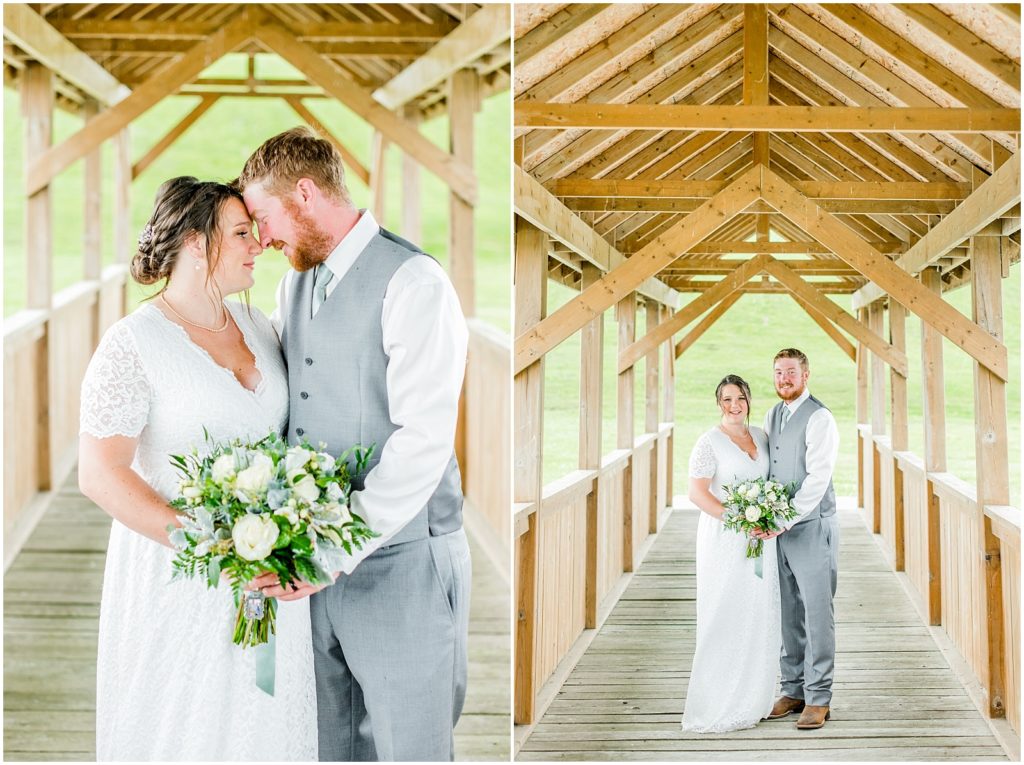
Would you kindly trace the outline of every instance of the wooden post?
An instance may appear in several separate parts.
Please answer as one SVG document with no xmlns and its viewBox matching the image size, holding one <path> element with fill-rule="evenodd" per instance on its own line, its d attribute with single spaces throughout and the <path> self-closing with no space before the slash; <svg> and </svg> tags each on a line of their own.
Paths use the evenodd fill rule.
<svg viewBox="0 0 1024 765">
<path fill-rule="evenodd" d="M 663 406 L 663 421 L 674 424 L 675 392 L 675 360 L 673 339 L 669 338 L 663 346 Z M 674 426 L 668 437 L 666 447 L 667 472 L 666 479 L 666 502 L 669 507 L 673 506 L 674 440 Z M 662 305 L 660 309 L 661 313 L 660 321 L 666 321 L 672 313 L 672 309 L 668 306 Z"/>
<path fill-rule="evenodd" d="M 52 305 L 53 242 L 52 233 L 52 209 L 50 189 L 48 185 L 27 197 L 25 209 L 25 259 L 28 271 L 26 277 L 26 306 L 30 309 L 42 309 L 48 313 Z M 21 104 L 24 121 L 24 161 L 27 185 L 27 170 L 32 161 L 48 150 L 52 144 L 52 129 L 54 97 L 52 72 L 41 65 L 31 61 L 26 63 L 21 82 Z M 36 445 L 37 487 L 41 492 L 52 489 L 52 453 L 50 423 L 49 351 L 50 323 L 45 321 L 42 337 L 37 342 L 34 363 L 38 428 Z"/>
<path fill-rule="evenodd" d="M 422 247 L 421 198 L 421 188 L 420 165 L 406 152 L 402 152 L 401 159 L 402 191 L 401 229 L 403 238 Z M 418 123 L 420 116 L 420 112 L 415 106 L 407 105 L 404 109 L 404 118 L 412 124 Z"/>
<path fill-rule="evenodd" d="M 579 468 L 586 470 L 601 470 L 602 414 L 602 384 L 604 325 L 603 313 L 581 328 L 580 409 Z M 599 478 L 587 498 L 585 592 L 585 628 L 590 629 L 597 628 L 598 594 L 598 515 L 600 482 Z M 581 265 L 582 269 L 582 286 L 584 290 L 600 279 L 602 274 L 599 268 L 584 260 Z"/>
<path fill-rule="evenodd" d="M 538 545 L 538 519 L 542 494 L 543 381 L 545 360 L 541 358 L 514 377 L 514 451 L 513 502 L 533 502 L 538 510 L 529 517 L 529 529 L 517 542 L 518 572 L 515 677 L 515 724 L 529 724 L 533 722 L 535 711 L 535 642 L 537 601 L 536 582 Z M 545 234 L 518 216 L 516 222 L 515 293 L 515 331 L 518 336 L 546 316 L 546 263 Z"/>
<path fill-rule="evenodd" d="M 925 435 L 924 448 L 928 517 L 928 554 L 929 588 L 927 598 L 929 624 L 935 626 L 942 623 L 941 537 L 941 520 L 939 499 L 930 476 L 936 472 L 944 472 L 946 467 L 943 340 L 939 331 L 926 322 L 921 321 L 922 385 Z M 937 294 L 941 295 L 941 275 L 938 268 L 929 267 L 920 272 L 921 283 Z"/>
<path fill-rule="evenodd" d="M 987 635 L 987 677 L 980 678 L 987 693 L 989 717 L 1004 717 L 1004 625 L 1000 544 L 984 511 L 985 505 L 1006 505 L 1010 504 L 1009 483 L 1006 384 L 985 367 L 974 362 L 978 521 L 981 525 L 982 556 L 984 560 L 986 615 L 984 631 Z M 997 223 L 971 239 L 972 312 L 974 321 L 998 340 L 1003 341 L 1001 277 L 1001 226 Z"/>
<path fill-rule="evenodd" d="M 881 533 L 881 456 L 875 437 L 886 434 L 885 415 L 885 363 L 879 354 L 871 352 L 871 383 L 870 387 L 871 405 L 871 417 L 872 487 L 873 509 L 872 527 L 873 533 Z M 868 317 L 868 327 L 880 337 L 884 337 L 884 308 L 880 301 L 869 306 Z"/>
<path fill-rule="evenodd" d="M 129 128 L 126 127 L 114 136 L 115 166 L 115 207 L 114 230 L 115 262 L 128 264 L 137 250 L 137 232 L 134 231 L 131 216 L 131 193 L 132 171 L 130 133 Z"/>
<path fill-rule="evenodd" d="M 373 135 L 371 153 L 371 172 L 370 176 L 371 208 L 373 215 L 380 225 L 386 227 L 386 160 L 388 143 L 383 133 L 378 130 Z"/>
<path fill-rule="evenodd" d="M 453 191 L 450 195 L 449 255 L 450 259 L 450 273 L 464 313 L 468 317 L 475 316 L 474 255 L 474 207 Z M 449 100 L 450 150 L 453 157 L 470 168 L 474 166 L 474 116 L 479 102 L 477 73 L 471 69 L 462 69 L 452 75 L 449 82 Z"/>
<path fill-rule="evenodd" d="M 618 375 L 617 385 L 618 395 L 617 420 L 617 448 L 630 450 L 630 456 L 626 462 L 623 478 L 623 572 L 632 572 L 634 565 L 633 523 L 633 453 L 635 437 L 634 424 L 635 417 L 634 408 L 635 367 L 632 366 Z M 636 328 L 635 324 L 637 297 L 635 292 L 631 292 L 616 304 L 616 318 L 618 322 L 618 347 L 620 353 L 635 342 Z"/>
<path fill-rule="evenodd" d="M 85 280 L 99 280 L 102 270 L 102 240 L 101 236 L 102 208 L 102 156 L 101 147 L 85 156 L 85 171 L 83 195 L 84 201 L 84 231 L 83 236 L 84 276 Z M 86 122 L 99 113 L 99 103 L 93 99 L 87 99 L 83 105 L 83 114 Z"/>
<path fill-rule="evenodd" d="M 892 426 L 891 446 L 893 454 L 894 530 L 894 567 L 896 571 L 905 571 L 905 510 L 903 473 L 896 455 L 908 449 L 908 423 L 907 378 L 890 367 L 890 403 Z M 889 305 L 889 324 L 890 342 L 897 351 L 906 352 L 906 337 L 905 324 L 908 310 L 890 296 Z"/>
<path fill-rule="evenodd" d="M 860 425 L 868 423 L 868 351 L 863 342 L 858 341 L 856 348 L 856 424 Z M 865 508 L 865 484 L 866 480 L 864 456 L 864 439 L 859 426 L 857 432 L 857 462 L 858 466 L 857 495 L 857 503 L 859 508 Z M 857 318 L 860 323 L 866 325 L 868 313 L 866 308 L 858 309 Z"/>
<path fill-rule="evenodd" d="M 645 358 L 645 431 L 657 435 L 659 427 L 659 349 L 656 345 Z M 655 440 L 649 467 L 649 494 L 648 531 L 652 534 L 657 533 L 657 525 L 659 508 L 657 499 L 658 491 L 658 444 Z M 645 334 L 658 325 L 660 318 L 659 305 L 651 299 L 646 300 L 646 317 Z"/>
<path fill-rule="evenodd" d="M 768 16 L 766 5 L 758 3 L 751 3 L 744 6 L 743 48 L 744 62 L 743 101 L 745 105 L 767 106 L 769 102 L 768 49 Z M 769 166 L 769 132 L 757 131 L 752 136 L 753 163 Z"/>
</svg>

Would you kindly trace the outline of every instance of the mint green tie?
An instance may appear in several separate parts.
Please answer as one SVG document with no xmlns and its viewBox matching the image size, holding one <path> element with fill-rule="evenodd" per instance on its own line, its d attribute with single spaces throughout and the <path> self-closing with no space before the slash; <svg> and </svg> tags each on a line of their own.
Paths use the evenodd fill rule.
<svg viewBox="0 0 1024 765">
<path fill-rule="evenodd" d="M 319 264 L 317 268 L 314 285 L 312 304 L 311 316 L 315 316 L 326 298 L 326 290 L 333 277 L 332 271 L 325 264 Z"/>
<path fill-rule="evenodd" d="M 788 406 L 784 405 L 780 427 L 780 433 L 784 430 L 787 423 L 791 415 L 791 412 Z"/>
</svg>

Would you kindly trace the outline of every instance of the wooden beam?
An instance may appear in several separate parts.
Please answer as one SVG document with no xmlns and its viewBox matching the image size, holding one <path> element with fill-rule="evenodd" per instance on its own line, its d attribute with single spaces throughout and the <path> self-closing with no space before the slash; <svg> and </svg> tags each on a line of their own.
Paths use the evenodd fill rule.
<svg viewBox="0 0 1024 765">
<path fill-rule="evenodd" d="M 54 25 L 59 33 L 71 39 L 95 37 L 108 38 L 179 40 L 202 40 L 217 32 L 223 25 L 223 20 L 175 21 L 170 20 L 152 21 L 119 19 L 107 20 L 91 18 L 87 19 L 66 19 L 57 20 Z M 454 23 L 438 22 L 428 23 L 356 22 L 314 22 L 304 23 L 288 22 L 287 27 L 291 34 L 302 40 L 368 41 L 439 40 L 454 29 Z M 274 23 L 282 25 L 281 19 L 273 18 Z"/>
<path fill-rule="evenodd" d="M 534 721 L 536 697 L 535 658 L 537 623 L 537 591 L 538 511 L 529 516 L 529 529 L 517 541 L 518 583 L 516 596 L 514 702 L 514 723 L 529 724 Z M 542 496 L 543 469 L 543 401 L 544 359 L 542 358 L 527 369 L 516 374 L 514 381 L 514 449 L 513 501 L 519 503 L 534 503 L 539 510 Z M 524 331 L 545 316 L 546 310 L 546 265 L 544 233 L 520 218 L 516 231 L 515 282 L 515 321 L 517 331 Z"/>
<path fill-rule="evenodd" d="M 26 307 L 30 309 L 49 309 L 52 303 L 53 283 L 53 226 L 51 190 L 48 185 L 36 190 L 29 188 L 25 205 L 24 224 L 24 251 L 31 256 L 25 258 Z M 28 163 L 38 156 L 48 151 L 52 145 L 54 96 L 52 72 L 42 64 L 28 62 L 21 74 L 21 110 L 23 121 L 23 153 Z"/>
<path fill-rule="evenodd" d="M 906 376 L 907 370 L 907 359 L 905 353 L 898 352 L 875 331 L 863 325 L 833 301 L 818 292 L 813 285 L 805 281 L 783 264 L 772 259 L 764 266 L 764 270 L 781 283 L 791 292 L 820 314 L 865 344 L 879 358 Z"/>
<path fill-rule="evenodd" d="M 422 206 L 420 168 L 418 164 L 403 152 L 401 156 L 402 199 L 401 220 L 401 235 L 406 239 L 414 243 L 422 243 Z M 414 124 L 420 120 L 419 113 L 415 106 L 407 105 L 404 110 L 404 116 L 410 123 Z"/>
<path fill-rule="evenodd" d="M 684 275 L 726 275 L 732 272 L 740 261 L 720 257 L 712 258 L 696 257 L 689 255 L 677 260 L 661 271 L 662 278 L 668 279 Z M 846 263 L 836 259 L 776 259 L 786 264 L 793 272 L 805 275 L 854 277 L 860 278 L 860 274 Z"/>
<path fill-rule="evenodd" d="M 855 132 L 859 133 L 924 132 L 1019 132 L 1021 123 L 1021 110 L 1006 108 L 933 108 L 785 106 L 667 105 L 560 103 L 517 101 L 514 108 L 515 127 L 560 129 L 703 130 L 751 132 Z"/>
<path fill-rule="evenodd" d="M 474 207 L 452 191 L 449 202 L 449 270 L 465 316 L 470 317 L 475 316 L 475 278 Z M 450 152 L 455 159 L 470 167 L 474 167 L 474 117 L 479 104 L 478 93 L 479 76 L 474 69 L 462 69 L 453 73 L 448 86 L 449 138 Z M 475 19 L 485 11 L 486 7 L 472 16 L 470 20 Z M 504 8 L 507 17 L 508 6 L 499 6 Z M 509 33 L 506 19 L 505 34 Z"/>
<path fill-rule="evenodd" d="M 894 370 L 890 370 L 890 409 L 893 483 L 894 533 L 894 570 L 905 571 L 906 539 L 904 476 L 897 454 L 909 449 L 909 432 L 907 392 L 907 378 L 899 374 Z M 890 300 L 889 305 L 889 334 L 891 346 L 904 353 L 906 349 L 906 332 L 905 325 L 907 310 L 895 300 Z"/>
<path fill-rule="evenodd" d="M 568 197 L 563 199 L 564 204 L 575 212 L 692 212 L 701 204 L 701 198 L 678 198 L 659 196 L 645 197 Z M 953 200 L 898 200 L 819 200 L 819 205 L 828 212 L 844 214 L 918 214 L 941 215 L 950 213 L 956 206 Z"/>
<path fill-rule="evenodd" d="M 131 92 L 104 68 L 64 37 L 28 4 L 4 4 L 3 13 L 4 38 L 16 45 L 31 58 L 105 105 L 111 105 L 125 98 Z"/>
<path fill-rule="evenodd" d="M 774 172 L 766 169 L 761 190 L 762 196 L 786 217 L 816 239 L 832 248 L 837 255 L 899 300 L 907 308 L 938 327 L 945 336 L 1004 379 L 1009 375 L 1006 347 L 961 314 L 954 308 L 919 284 L 911 275 L 866 243 L 831 215 L 818 207 L 815 202 L 800 194 Z"/>
<path fill-rule="evenodd" d="M 311 82 L 319 86 L 369 123 L 443 181 L 469 204 L 475 204 L 477 196 L 477 183 L 474 171 L 440 148 L 419 132 L 415 125 L 411 125 L 375 101 L 370 94 L 340 75 L 336 67 L 320 56 L 306 44 L 282 29 L 272 20 L 266 20 L 254 29 L 255 37 L 270 50 L 304 73 Z"/>
<path fill-rule="evenodd" d="M 743 293 L 739 290 L 735 290 L 727 295 L 692 328 L 673 348 L 673 358 L 679 358 L 714 324 L 739 300 Z"/>
<path fill-rule="evenodd" d="M 921 319 L 921 355 L 925 468 L 927 472 L 945 472 L 947 468 L 946 451 L 943 344 L 941 333 L 928 322 Z M 942 282 L 939 270 L 934 267 L 927 267 L 920 272 L 919 277 L 923 286 L 937 296 L 941 296 Z"/>
<path fill-rule="evenodd" d="M 300 96 L 287 96 L 283 98 L 299 116 L 314 130 L 331 143 L 337 149 L 343 160 L 362 182 L 368 186 L 370 185 L 370 171 L 309 109 L 304 105 Z"/>
<path fill-rule="evenodd" d="M 114 136 L 114 184 L 115 188 L 114 245 L 115 262 L 129 264 L 137 248 L 137 238 L 133 229 L 131 210 L 131 188 L 132 176 L 130 131 L 127 126 Z"/>
<path fill-rule="evenodd" d="M 84 264 L 83 275 L 86 280 L 100 280 L 102 271 L 102 195 L 103 176 L 102 153 L 98 148 L 85 157 L 83 193 L 84 207 L 84 231 L 83 242 Z M 83 105 L 83 116 L 86 122 L 99 113 L 99 103 L 93 99 L 88 99 Z M 97 344 L 100 339 L 98 335 L 94 340 Z"/>
<path fill-rule="evenodd" d="M 516 339 L 514 369 L 518 371 L 556 346 L 596 315 L 601 313 L 674 260 L 678 253 L 709 236 L 722 225 L 756 200 L 760 171 L 755 168 L 743 174 L 725 189 L 630 258 L 613 269 L 598 282 L 564 305 L 549 317 Z"/>
<path fill-rule="evenodd" d="M 673 426 L 668 436 L 666 446 L 666 502 L 669 507 L 673 506 L 674 439 L 675 423 L 675 365 L 674 346 L 670 341 L 663 344 L 662 363 L 663 368 L 662 375 L 663 380 L 662 389 L 663 393 L 662 414 L 663 422 L 669 423 Z M 672 314 L 672 310 L 666 306 L 660 306 L 661 315 L 659 323 L 667 321 Z"/>
<path fill-rule="evenodd" d="M 1006 382 L 977 362 L 974 367 L 975 448 L 978 510 L 976 515 L 982 549 L 974 552 L 983 560 L 986 619 L 984 625 L 986 664 L 981 679 L 990 717 L 1005 717 L 1004 634 L 1001 546 L 992 529 L 991 520 L 983 511 L 987 505 L 1010 505 Z M 1001 260 L 1000 250 L 1001 236 L 991 235 L 973 237 L 971 262 L 972 315 L 977 324 L 999 341 L 1003 336 L 1003 322 Z"/>
<path fill-rule="evenodd" d="M 601 461 L 604 320 L 603 314 L 590 322 L 581 330 L 579 453 L 579 468 L 585 470 L 600 470 Z M 600 481 L 595 481 L 593 488 L 587 499 L 585 586 L 585 628 L 592 629 L 597 628 L 599 599 L 598 520 Z M 601 273 L 599 268 L 585 261 L 582 265 L 582 285 L 584 289 L 600 279 Z"/>
<path fill-rule="evenodd" d="M 211 64 L 239 46 L 251 37 L 252 27 L 248 10 L 244 10 L 204 41 L 199 43 L 176 63 L 161 69 L 152 77 L 115 105 L 99 114 L 86 125 L 63 142 L 32 161 L 29 166 L 29 192 L 33 193 L 49 183 L 53 177 L 123 129 L 132 121 L 183 84 L 190 81 Z"/>
<path fill-rule="evenodd" d="M 371 166 L 370 177 L 371 207 L 374 216 L 381 224 L 385 226 L 387 193 L 387 156 L 388 142 L 385 136 L 379 131 L 374 131 L 371 144 Z"/>
<path fill-rule="evenodd" d="M 635 369 L 631 368 L 619 371 L 617 378 L 617 430 L 616 445 L 618 449 L 633 450 L 635 443 Z M 634 557 L 633 514 L 636 509 L 633 503 L 634 460 L 631 456 L 628 460 L 623 474 L 622 519 L 623 572 L 631 572 L 634 568 Z M 636 315 L 637 301 L 635 292 L 630 292 L 616 304 L 616 317 L 618 324 L 618 345 L 620 352 L 634 342 L 636 334 Z"/>
<path fill-rule="evenodd" d="M 739 289 L 751 278 L 759 274 L 770 259 L 768 255 L 759 255 L 739 266 L 733 273 L 719 281 L 678 311 L 667 321 L 646 333 L 644 337 L 620 352 L 617 369 L 620 373 L 631 367 L 641 358 L 661 343 L 670 340 L 673 335 L 717 303 L 721 301 L 734 291 Z"/>
<path fill-rule="evenodd" d="M 481 56 L 509 39 L 511 17 L 510 4 L 494 4 L 483 6 L 433 47 L 430 51 L 404 69 L 387 83 L 373 92 L 373 98 L 388 109 L 396 109 L 417 98 L 432 88 L 442 83 L 457 72 L 471 65 Z"/>
<path fill-rule="evenodd" d="M 215 95 L 209 95 L 203 97 L 198 105 L 191 111 L 176 125 L 169 131 L 140 159 L 132 166 L 132 180 L 136 179 L 144 171 L 175 141 L 220 99 Z"/>
<path fill-rule="evenodd" d="M 870 343 L 866 343 L 872 352 L 870 367 L 870 377 L 871 431 L 873 437 L 886 434 L 885 403 L 885 365 L 887 361 L 880 350 L 876 350 Z M 879 303 L 868 308 L 868 323 L 867 327 L 872 336 L 881 338 L 884 330 L 884 306 Z M 880 478 L 876 473 L 873 480 L 876 484 L 880 482 Z M 879 510 L 876 506 L 876 515 Z"/>
<path fill-rule="evenodd" d="M 544 186 L 557 197 L 624 197 L 705 199 L 715 195 L 728 185 L 728 181 L 700 180 L 660 180 L 563 178 L 548 182 Z M 836 200 L 963 200 L 974 191 L 970 183 L 878 182 L 826 181 L 795 181 L 790 185 L 809 198 Z"/>
<path fill-rule="evenodd" d="M 766 5 L 759 3 L 744 4 L 743 49 L 744 62 L 743 105 L 763 107 L 769 105 L 768 42 L 768 17 Z M 769 161 L 768 133 L 755 132 L 752 142 L 753 163 L 767 165 Z"/>
<path fill-rule="evenodd" d="M 836 327 L 827 316 L 823 315 L 796 293 L 789 291 L 790 295 L 793 299 L 828 336 L 833 340 L 843 353 L 856 363 L 857 358 L 856 347 Z M 790 270 L 797 273 L 790 264 Z"/>
<path fill-rule="evenodd" d="M 950 214 L 945 217 L 900 258 L 896 262 L 899 267 L 911 274 L 916 274 L 924 268 L 934 263 L 952 249 L 1020 203 L 1020 152 L 1002 165 Z M 865 286 L 854 295 L 854 307 L 860 307 L 880 298 L 885 294 L 880 286 L 872 283 Z"/>
<path fill-rule="evenodd" d="M 514 193 L 514 209 L 516 213 L 605 272 L 611 271 L 627 259 L 580 218 L 561 203 L 519 166 L 515 165 L 513 169 Z M 674 308 L 678 301 L 676 293 L 656 278 L 647 278 L 636 289 L 641 295 Z"/>
</svg>

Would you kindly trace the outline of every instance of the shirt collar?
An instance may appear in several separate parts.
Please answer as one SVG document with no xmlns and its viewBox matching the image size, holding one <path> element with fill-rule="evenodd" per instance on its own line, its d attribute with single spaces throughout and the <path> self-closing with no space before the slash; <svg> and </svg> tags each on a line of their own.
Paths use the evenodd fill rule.
<svg viewBox="0 0 1024 765">
<path fill-rule="evenodd" d="M 803 392 L 796 400 L 785 404 L 789 409 L 791 417 L 803 402 L 810 397 L 809 389 L 805 388 Z"/>
<path fill-rule="evenodd" d="M 370 211 L 366 209 L 359 209 L 360 215 L 356 223 L 342 239 L 323 263 L 331 270 L 335 282 L 340 281 L 358 257 L 381 229 Z"/>
</svg>

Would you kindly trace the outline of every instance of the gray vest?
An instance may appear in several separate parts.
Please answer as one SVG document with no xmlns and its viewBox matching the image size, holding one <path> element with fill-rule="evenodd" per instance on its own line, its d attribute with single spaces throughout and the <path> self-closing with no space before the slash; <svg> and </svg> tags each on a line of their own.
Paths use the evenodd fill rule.
<svg viewBox="0 0 1024 765">
<path fill-rule="evenodd" d="M 322 441 L 327 444 L 326 451 L 336 456 L 354 445 L 375 446 L 369 469 L 375 467 L 387 439 L 399 428 L 391 421 L 386 384 L 388 356 L 384 353 L 381 324 L 384 295 L 394 273 L 410 257 L 427 256 L 410 243 L 381 228 L 359 256 L 312 319 L 310 315 L 314 279 L 312 270 L 295 274 L 291 283 L 282 339 L 289 375 L 290 405 L 288 440 L 291 444 L 304 437 L 315 447 Z M 454 532 L 461 528 L 463 496 L 459 469 L 454 451 L 436 490 L 416 517 L 387 543 L 395 544 Z M 353 478 L 353 489 L 363 489 L 363 475 Z"/>
<path fill-rule="evenodd" d="M 786 424 L 785 430 L 780 432 L 784 402 L 779 402 L 770 412 L 768 433 L 770 453 L 769 479 L 785 484 L 795 483 L 798 490 L 807 476 L 806 465 L 806 428 L 811 415 L 826 406 L 810 395 L 799 407 Z M 835 493 L 830 479 L 827 489 L 818 507 L 806 516 L 801 521 L 832 516 L 836 511 Z"/>
</svg>

